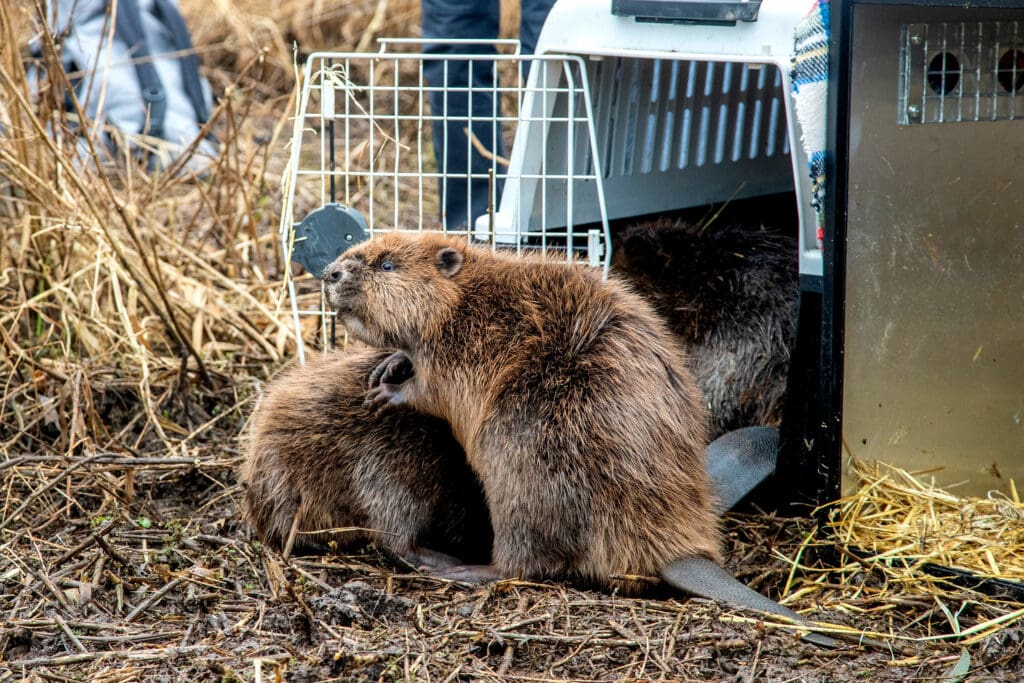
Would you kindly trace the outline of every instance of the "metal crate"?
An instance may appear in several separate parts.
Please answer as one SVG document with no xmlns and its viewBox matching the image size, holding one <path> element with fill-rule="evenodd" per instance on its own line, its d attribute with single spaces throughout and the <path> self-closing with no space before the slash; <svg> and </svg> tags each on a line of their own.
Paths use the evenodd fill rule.
<svg viewBox="0 0 1024 683">
<path fill-rule="evenodd" d="M 1016 21 L 1005 15 L 994 15 L 1003 18 L 963 21 L 936 21 L 904 24 L 900 28 L 900 50 L 898 120 L 901 125 L 1024 119 L 1024 21 Z"/>
<path fill-rule="evenodd" d="M 968 7 L 921 2 L 891 5 L 858 1 L 844 3 L 842 42 L 850 67 L 839 74 L 839 90 L 845 97 L 836 109 L 837 133 L 832 240 L 835 259 L 825 296 L 831 298 L 828 349 L 835 349 L 824 392 L 833 413 L 826 420 L 834 458 L 879 459 L 909 470 L 930 470 L 939 486 L 956 485 L 960 494 L 982 495 L 995 490 L 1011 496 L 1010 480 L 1024 480 L 1024 308 L 1021 273 L 1024 268 L 1023 198 L 1014 186 L 1024 148 L 1024 6 Z M 844 471 L 846 489 L 854 483 Z"/>
</svg>

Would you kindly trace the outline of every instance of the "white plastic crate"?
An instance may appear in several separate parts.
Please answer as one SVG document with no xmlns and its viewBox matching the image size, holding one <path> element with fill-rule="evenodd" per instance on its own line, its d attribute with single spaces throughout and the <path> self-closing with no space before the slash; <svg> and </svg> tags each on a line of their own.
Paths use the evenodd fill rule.
<svg viewBox="0 0 1024 683">
<path fill-rule="evenodd" d="M 806 159 L 793 101 L 790 75 L 795 29 L 809 7 L 799 0 L 771 0 L 762 4 L 757 21 L 726 25 L 647 23 L 611 14 L 607 1 L 561 0 L 552 8 L 533 57 L 519 56 L 514 41 L 497 41 L 499 56 L 425 54 L 419 40 L 384 40 L 378 53 L 316 53 L 306 62 L 292 145 L 293 173 L 280 232 L 286 253 L 291 253 L 293 228 L 312 208 L 336 202 L 357 210 L 367 219 L 369 233 L 395 229 L 442 230 L 437 184 L 465 182 L 482 174 L 444 179 L 435 167 L 429 127 L 436 118 L 426 101 L 431 90 L 444 87 L 424 80 L 423 66 L 427 60 L 494 61 L 496 77 L 487 89 L 502 100 L 501 133 L 511 144 L 508 162 L 495 158 L 489 168 L 492 210 L 464 234 L 497 247 L 539 250 L 554 258 L 588 263 L 607 270 L 612 256 L 608 221 L 781 192 L 794 192 L 799 213 L 800 274 L 819 276 L 823 270 Z M 321 315 L 325 346 L 329 315 L 321 300 L 299 300 L 290 281 L 296 328 L 301 314 Z"/>
<path fill-rule="evenodd" d="M 792 97 L 791 71 L 796 27 L 812 5 L 805 0 L 764 0 L 756 21 L 723 25 L 645 22 L 610 13 L 609 3 L 590 0 L 560 0 L 554 6 L 538 39 L 537 54 L 576 55 L 586 60 L 593 106 L 607 218 L 622 218 L 780 192 L 794 191 L 799 213 L 800 273 L 821 276 L 822 266 L 806 156 L 800 144 L 801 132 Z M 529 199 L 508 196 L 515 186 L 507 186 L 496 222 L 503 225 L 516 220 L 505 208 L 528 203 Z M 512 160 L 529 166 L 540 152 L 535 144 L 514 151 Z M 587 219 L 595 215 L 597 204 L 578 194 L 576 215 Z"/>
</svg>

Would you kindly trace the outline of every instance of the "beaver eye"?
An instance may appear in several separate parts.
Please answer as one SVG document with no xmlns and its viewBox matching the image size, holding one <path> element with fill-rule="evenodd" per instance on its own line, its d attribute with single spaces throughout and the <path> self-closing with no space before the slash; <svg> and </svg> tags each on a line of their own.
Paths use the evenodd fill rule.
<svg viewBox="0 0 1024 683">
<path fill-rule="evenodd" d="M 395 267 L 393 262 L 390 260 L 384 260 L 380 265 L 380 270 L 387 272 L 393 271 Z"/>
</svg>

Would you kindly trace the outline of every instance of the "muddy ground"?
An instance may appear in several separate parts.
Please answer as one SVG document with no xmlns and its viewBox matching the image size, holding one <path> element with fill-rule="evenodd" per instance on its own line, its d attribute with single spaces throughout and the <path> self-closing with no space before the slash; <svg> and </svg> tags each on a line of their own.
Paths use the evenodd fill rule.
<svg viewBox="0 0 1024 683">
<path fill-rule="evenodd" d="M 93 488 L 81 489 L 73 474 L 52 486 L 77 492 L 49 517 L 25 528 L 8 498 L 0 551 L 0 680 L 107 681 L 529 681 L 684 680 L 789 681 L 1020 680 L 1024 663 L 1024 629 L 1015 626 L 965 648 L 954 642 L 911 640 L 952 633 L 944 608 L 956 612 L 961 629 L 988 616 L 975 595 L 950 589 L 941 607 L 933 596 L 895 595 L 879 600 L 850 598 L 850 586 L 825 587 L 791 604 L 809 617 L 902 637 L 870 648 L 851 642 L 831 652 L 806 644 L 777 624 L 727 611 L 715 604 L 658 592 L 637 600 L 557 584 L 501 583 L 480 588 L 427 578 L 372 547 L 337 556 L 284 559 L 260 546 L 239 516 L 233 437 L 224 433 L 225 443 L 159 465 L 101 458 L 87 478 Z M 811 522 L 742 514 L 726 520 L 731 570 L 751 585 L 777 598 Z M 121 471 L 133 469 L 132 503 L 118 502 L 94 470 Z M 14 458 L 0 465 L 8 487 L 43 465 Z"/>
</svg>

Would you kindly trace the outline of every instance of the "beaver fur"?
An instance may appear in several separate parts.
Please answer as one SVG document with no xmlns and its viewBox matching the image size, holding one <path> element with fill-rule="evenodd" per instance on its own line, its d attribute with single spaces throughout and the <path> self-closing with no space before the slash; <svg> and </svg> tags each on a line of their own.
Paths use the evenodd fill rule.
<svg viewBox="0 0 1024 683">
<path fill-rule="evenodd" d="M 453 555 L 463 561 L 487 561 L 492 537 L 481 486 L 467 464 L 464 452 L 442 420 L 410 412 L 378 416 L 364 404 L 368 375 L 389 353 L 385 351 L 359 350 L 312 357 L 306 365 L 293 367 L 269 383 L 252 417 L 247 451 L 240 477 L 246 483 L 244 506 L 248 519 L 263 542 L 279 551 L 285 549 L 297 514 L 296 547 L 314 551 L 334 542 L 342 546 L 372 540 L 417 564 L 438 565 L 454 563 Z"/>
<path fill-rule="evenodd" d="M 495 576 L 562 577 L 631 590 L 636 584 L 615 577 L 658 574 L 671 560 L 684 557 L 720 561 L 720 532 L 704 461 L 707 438 L 705 403 L 680 344 L 644 299 L 614 277 L 605 282 L 595 269 L 502 254 L 441 234 L 387 233 L 353 247 L 323 271 L 329 297 L 341 321 L 355 338 L 379 348 L 400 348 L 399 362 L 410 362 L 416 373 L 403 384 L 380 383 L 373 399 L 380 405 L 405 405 L 447 420 L 484 488 L 495 536 L 490 570 Z"/>
<path fill-rule="evenodd" d="M 699 227 L 685 221 L 662 218 L 628 225 L 615 234 L 612 269 L 625 276 L 668 322 L 689 351 L 692 370 L 707 399 L 711 438 L 752 425 L 776 426 L 780 425 L 790 359 L 790 347 L 798 308 L 798 251 L 795 239 L 759 225 L 735 223 Z"/>
</svg>

